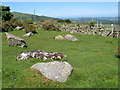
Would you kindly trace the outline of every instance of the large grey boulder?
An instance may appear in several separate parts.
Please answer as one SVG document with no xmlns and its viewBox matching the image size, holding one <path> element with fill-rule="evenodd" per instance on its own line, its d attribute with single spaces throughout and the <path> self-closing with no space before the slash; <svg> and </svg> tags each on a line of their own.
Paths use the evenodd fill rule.
<svg viewBox="0 0 120 90">
<path fill-rule="evenodd" d="M 63 58 L 67 58 L 67 55 L 62 54 L 57 52 L 48 52 L 40 50 L 36 50 L 34 51 L 30 51 L 24 52 L 18 55 L 17 59 L 20 60 L 26 60 L 32 58 L 40 59 L 45 60 L 58 60 Z"/>
<path fill-rule="evenodd" d="M 68 34 L 66 36 L 65 34 L 65 39 L 68 40 L 74 41 L 78 41 L 79 40 L 72 35 Z"/>
<path fill-rule="evenodd" d="M 33 34 L 34 33 L 30 32 L 24 35 L 22 36 L 25 37 L 32 36 Z"/>
<path fill-rule="evenodd" d="M 25 40 L 19 37 L 17 37 L 13 35 L 6 32 L 5 33 L 7 37 L 9 47 L 10 46 L 14 46 L 23 47 L 21 48 L 26 47 L 27 47 Z"/>
<path fill-rule="evenodd" d="M 20 30 L 24 28 L 23 27 L 18 26 L 14 29 Z"/>
<path fill-rule="evenodd" d="M 42 63 L 38 63 L 32 66 L 31 68 L 33 68 L 39 70 L 41 73 L 43 75 L 49 79 L 53 80 L 54 81 L 65 82 L 67 80 L 73 69 L 73 68 L 68 62 L 58 61 L 52 61 L 54 62 Z"/>
</svg>

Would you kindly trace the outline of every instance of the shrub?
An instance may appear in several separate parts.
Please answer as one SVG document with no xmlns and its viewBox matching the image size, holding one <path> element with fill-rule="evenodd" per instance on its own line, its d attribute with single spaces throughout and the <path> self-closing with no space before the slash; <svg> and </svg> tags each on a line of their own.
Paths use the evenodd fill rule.
<svg viewBox="0 0 120 90">
<path fill-rule="evenodd" d="M 36 33 L 35 29 L 36 31 L 36 27 L 32 24 L 26 24 L 25 27 L 25 32 L 28 33 L 29 32 Z"/>
<path fill-rule="evenodd" d="M 33 24 L 33 20 L 27 20 L 26 23 L 29 24 Z"/>
<path fill-rule="evenodd" d="M 42 29 L 48 30 L 52 30 L 55 31 L 59 30 L 57 26 L 57 22 L 52 19 L 48 20 L 44 20 L 46 21 L 40 23 Z"/>
<path fill-rule="evenodd" d="M 2 32 L 14 31 L 13 30 L 13 28 L 9 21 L 6 21 L 2 23 Z"/>
<path fill-rule="evenodd" d="M 67 19 L 65 19 L 66 24 L 67 23 L 71 23 L 71 20 Z"/>
<path fill-rule="evenodd" d="M 96 22 L 90 22 L 89 24 L 90 28 L 93 27 L 94 27 L 95 23 Z"/>
<path fill-rule="evenodd" d="M 80 26 L 79 22 L 77 25 L 78 26 Z"/>
<path fill-rule="evenodd" d="M 2 22 L 2 32 L 6 32 L 11 31 L 17 26 L 22 26 L 22 24 L 20 20 L 14 19 L 13 19 L 6 21 Z"/>
<path fill-rule="evenodd" d="M 58 19 L 57 22 L 61 22 L 60 23 L 65 21 L 61 19 Z"/>
</svg>

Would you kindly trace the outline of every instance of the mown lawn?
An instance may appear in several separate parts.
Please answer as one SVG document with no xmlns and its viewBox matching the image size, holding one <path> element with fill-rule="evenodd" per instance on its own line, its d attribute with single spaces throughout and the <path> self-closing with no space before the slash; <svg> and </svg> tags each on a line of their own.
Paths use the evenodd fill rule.
<svg viewBox="0 0 120 90">
<path fill-rule="evenodd" d="M 8 46 L 8 44 L 6 36 L 3 32 L 2 35 L 2 87 L 5 88 L 117 88 L 118 86 L 118 59 L 116 58 L 114 50 L 118 45 L 118 39 L 116 38 L 104 37 L 96 35 L 89 35 L 71 34 L 73 35 L 80 40 L 75 42 L 63 40 L 55 40 L 54 37 L 58 35 L 63 35 L 68 34 L 64 32 L 48 31 L 38 30 L 38 34 L 33 35 L 35 36 L 28 37 L 24 37 L 25 40 L 28 46 L 27 48 L 11 47 Z M 31 70 L 30 67 L 35 64 L 39 62 L 46 62 L 44 61 L 34 59 L 22 61 L 17 61 L 16 58 L 19 53 L 26 51 L 30 51 L 32 50 L 41 50 L 53 52 L 59 52 L 67 55 L 68 57 L 67 59 L 63 59 L 60 61 L 66 61 L 70 63 L 74 69 L 71 75 L 67 81 L 68 82 L 56 82 L 49 80 L 44 77 L 36 70 Z M 14 31 L 8 32 L 10 33 L 20 37 L 26 33 L 24 31 Z M 50 61 L 45 61 L 47 62 L 51 61 L 49 60 Z"/>
</svg>

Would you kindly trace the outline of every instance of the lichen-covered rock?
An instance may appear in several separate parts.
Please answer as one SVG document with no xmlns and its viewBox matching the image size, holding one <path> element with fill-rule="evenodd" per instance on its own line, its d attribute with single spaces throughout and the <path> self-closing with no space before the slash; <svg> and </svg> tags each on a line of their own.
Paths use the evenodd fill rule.
<svg viewBox="0 0 120 90">
<path fill-rule="evenodd" d="M 27 47 L 25 40 L 19 37 L 17 37 L 13 35 L 6 32 L 5 33 L 7 37 L 9 47 L 10 46 L 14 46 L 23 47 L 21 48 L 26 47 Z"/>
<path fill-rule="evenodd" d="M 63 58 L 67 58 L 67 55 L 62 54 L 57 52 L 47 52 L 40 50 L 36 50 L 34 51 L 30 51 L 24 52 L 18 55 L 17 59 L 20 60 L 26 60 L 32 58 L 40 59 L 45 60 L 58 60 Z"/>
<path fill-rule="evenodd" d="M 15 29 L 20 30 L 24 28 L 22 27 L 17 26 Z"/>
<path fill-rule="evenodd" d="M 57 40 L 64 40 L 65 38 L 63 36 L 59 35 L 54 38 Z"/>
<path fill-rule="evenodd" d="M 22 36 L 25 37 L 32 36 L 33 34 L 34 33 L 30 32 L 24 35 Z"/>
<path fill-rule="evenodd" d="M 68 62 L 58 61 L 52 61 L 54 62 L 42 63 L 38 63 L 32 66 L 31 68 L 33 68 L 39 70 L 41 73 L 43 75 L 49 79 L 53 80 L 54 81 L 64 82 L 67 81 L 67 80 L 71 73 L 73 69 L 73 68 Z"/>
<path fill-rule="evenodd" d="M 68 34 L 66 36 L 65 34 L 65 39 L 68 40 L 74 41 L 78 41 L 79 40 L 72 35 Z"/>
</svg>

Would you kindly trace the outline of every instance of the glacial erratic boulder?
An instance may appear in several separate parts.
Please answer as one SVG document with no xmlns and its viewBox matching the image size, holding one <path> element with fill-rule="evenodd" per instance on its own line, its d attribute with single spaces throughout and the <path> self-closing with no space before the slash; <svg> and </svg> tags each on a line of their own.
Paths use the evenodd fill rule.
<svg viewBox="0 0 120 90">
<path fill-rule="evenodd" d="M 65 40 L 65 38 L 63 36 L 59 35 L 54 38 L 57 40 Z"/>
<path fill-rule="evenodd" d="M 17 37 L 13 35 L 6 32 L 5 33 L 7 37 L 9 47 L 10 46 L 14 46 L 23 47 L 21 48 L 26 47 L 27 47 L 25 40 L 19 37 Z"/>
<path fill-rule="evenodd" d="M 67 55 L 62 54 L 57 52 L 48 52 L 40 50 L 36 50 L 34 51 L 30 51 L 24 52 L 18 55 L 17 59 L 20 60 L 27 60 L 33 58 L 37 59 L 41 59 L 45 61 L 46 60 L 59 60 L 63 58 L 67 58 Z"/>
<path fill-rule="evenodd" d="M 68 40 L 74 41 L 78 41 L 79 40 L 72 35 L 68 34 L 66 36 L 65 34 L 65 39 Z"/>
<path fill-rule="evenodd" d="M 41 73 L 43 75 L 49 79 L 54 81 L 65 82 L 66 82 L 68 78 L 73 70 L 73 68 L 68 62 L 62 61 L 52 61 L 54 62 L 42 63 L 38 63 L 32 66 L 31 68 L 33 68 L 39 70 Z"/>
<path fill-rule="evenodd" d="M 34 33 L 30 32 L 24 35 L 22 36 L 25 37 L 32 36 L 33 34 Z"/>
</svg>

